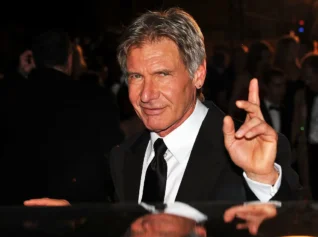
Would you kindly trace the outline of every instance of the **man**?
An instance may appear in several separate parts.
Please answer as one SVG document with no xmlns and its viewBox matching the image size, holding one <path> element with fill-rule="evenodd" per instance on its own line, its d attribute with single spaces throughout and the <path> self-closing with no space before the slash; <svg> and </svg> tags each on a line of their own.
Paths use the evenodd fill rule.
<svg viewBox="0 0 318 237">
<path fill-rule="evenodd" d="M 263 77 L 263 80 L 266 92 L 264 99 L 262 99 L 260 105 L 262 113 L 266 122 L 271 126 L 278 132 L 288 135 L 290 134 L 290 128 L 288 128 L 288 123 L 283 123 L 284 120 L 285 110 L 283 103 L 286 91 L 286 83 L 287 83 L 285 75 L 283 71 L 279 69 L 273 68 L 269 68 L 271 69 L 266 70 Z"/>
<path fill-rule="evenodd" d="M 1 107 L 6 109 L 0 126 L 1 136 L 4 140 L 1 144 L 2 148 L 1 158 L 3 162 L 3 166 L 9 174 L 3 175 L 1 185 L 5 194 L 1 197 L 2 204 L 21 204 L 24 200 L 46 196 L 58 198 L 66 198 L 73 202 L 95 202 L 105 200 L 107 187 L 104 176 L 104 153 L 109 152 L 113 146 L 121 142 L 122 134 L 119 126 L 118 111 L 111 96 L 96 86 L 72 80 L 70 76 L 72 72 L 72 45 L 67 34 L 59 31 L 48 31 L 35 36 L 32 41 L 32 51 L 22 57 L 31 57 L 28 61 L 23 60 L 23 69 L 28 72 L 28 78 L 14 84 L 10 83 L 1 84 Z"/>
<path fill-rule="evenodd" d="M 178 9 L 171 9 L 163 13 L 147 13 L 138 18 L 126 31 L 122 42 L 119 47 L 118 57 L 122 70 L 127 77 L 130 100 L 139 116 L 149 130 L 139 136 L 129 140 L 112 151 L 110 158 L 110 168 L 115 189 L 115 201 L 159 201 L 167 203 L 177 201 L 195 201 L 227 200 L 236 201 L 258 199 L 262 201 L 267 201 L 273 198 L 280 199 L 288 199 L 298 187 L 297 178 L 288 165 L 289 153 L 288 143 L 284 137 L 280 136 L 277 153 L 277 134 L 264 120 L 259 107 L 258 87 L 256 79 L 251 81 L 249 92 L 249 101 L 240 101 L 236 103 L 238 107 L 247 111 L 248 115 L 245 122 L 235 134 L 234 121 L 230 117 L 226 117 L 212 104 L 207 104 L 208 108 L 199 101 L 200 91 L 204 82 L 206 72 L 205 51 L 202 33 L 192 17 Z M 148 171 L 154 151 L 153 146 L 157 138 L 162 138 L 167 147 L 167 151 L 165 159 L 167 163 L 167 174 L 166 185 L 162 188 L 161 183 L 148 185 L 148 172 L 151 179 L 156 180 Z M 165 190 L 156 197 L 148 197 L 148 193 L 153 193 L 160 189 Z M 224 117 L 223 132 L 221 126 Z M 274 163 L 276 158 L 280 165 Z"/>
<path fill-rule="evenodd" d="M 203 36 L 199 27 L 193 18 L 182 10 L 174 8 L 164 12 L 148 12 L 136 19 L 126 30 L 118 50 L 118 59 L 123 72 L 127 79 L 130 100 L 135 110 L 147 129 L 141 134 L 127 140 L 112 150 L 109 157 L 110 179 L 114 189 L 109 198 L 116 202 L 157 202 L 162 203 L 227 200 L 234 201 L 258 200 L 266 202 L 272 199 L 286 200 L 296 198 L 296 193 L 299 188 L 298 177 L 289 166 L 290 150 L 287 139 L 279 134 L 265 122 L 260 109 L 260 102 L 258 94 L 258 83 L 255 78 L 250 82 L 248 101 L 238 101 L 236 106 L 248 112 L 244 125 L 233 121 L 231 117 L 225 115 L 212 103 L 202 103 L 203 98 L 201 90 L 206 74 L 206 56 Z M 24 205 L 67 205 L 67 200 L 38 199 L 26 201 Z"/>
<path fill-rule="evenodd" d="M 318 69 L 317 71 L 318 63 L 318 54 L 314 53 L 308 53 L 302 60 L 302 65 L 301 76 L 306 84 L 305 88 L 297 92 L 295 96 L 295 112 L 293 121 L 293 138 L 295 142 L 295 149 L 297 153 L 297 163 L 300 175 L 301 173 L 304 186 L 310 185 L 312 198 L 316 200 L 318 199 L 317 172 L 317 161 L 316 155 L 318 151 L 318 128 L 317 124 L 318 118 Z"/>
</svg>

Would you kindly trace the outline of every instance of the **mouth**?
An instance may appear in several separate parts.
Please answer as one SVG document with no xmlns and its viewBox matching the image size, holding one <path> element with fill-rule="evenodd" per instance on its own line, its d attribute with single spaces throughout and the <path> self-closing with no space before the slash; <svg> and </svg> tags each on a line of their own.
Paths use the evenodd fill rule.
<svg viewBox="0 0 318 237">
<path fill-rule="evenodd" d="M 148 116 L 153 116 L 161 114 L 164 110 L 164 108 L 148 108 L 142 107 L 142 109 L 143 113 L 147 115 Z"/>
</svg>

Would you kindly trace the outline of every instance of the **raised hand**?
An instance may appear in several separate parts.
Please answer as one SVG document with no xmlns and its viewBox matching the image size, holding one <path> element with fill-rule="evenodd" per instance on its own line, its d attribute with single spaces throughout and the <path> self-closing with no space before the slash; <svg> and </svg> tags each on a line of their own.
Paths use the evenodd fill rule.
<svg viewBox="0 0 318 237">
<path fill-rule="evenodd" d="M 276 157 L 278 136 L 275 130 L 265 122 L 260 107 L 259 91 L 257 79 L 252 79 L 249 86 L 249 90 L 248 101 L 237 101 L 236 104 L 239 108 L 244 109 L 247 113 L 246 119 L 243 125 L 235 132 L 234 122 L 230 116 L 224 117 L 223 129 L 225 146 L 232 160 L 235 164 L 243 169 L 249 178 L 262 183 L 270 184 L 274 184 L 278 178 L 278 174 L 274 167 L 274 162 Z"/>
</svg>

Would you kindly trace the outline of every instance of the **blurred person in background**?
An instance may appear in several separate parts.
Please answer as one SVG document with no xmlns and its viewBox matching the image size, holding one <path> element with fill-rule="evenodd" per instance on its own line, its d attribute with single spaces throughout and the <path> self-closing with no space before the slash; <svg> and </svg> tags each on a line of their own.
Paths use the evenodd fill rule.
<svg viewBox="0 0 318 237">
<path fill-rule="evenodd" d="M 94 202 L 106 199 L 108 190 L 105 173 L 107 169 L 104 154 L 109 152 L 111 148 L 122 141 L 123 135 L 119 125 L 119 118 L 118 109 L 112 96 L 106 94 L 96 85 L 88 85 L 79 80 L 72 80 L 73 48 L 68 36 L 65 32 L 53 30 L 34 36 L 31 49 L 32 57 L 30 68 L 34 68 L 28 74 L 27 80 L 15 87 L 8 85 L 1 87 L 1 107 L 5 110 L 1 127 L 2 151 L 1 156 L 3 167 L 10 175 L 2 179 L 1 185 L 3 192 L 2 203 L 22 204 L 25 199 L 47 196 L 66 197 L 73 202 Z"/>
<path fill-rule="evenodd" d="M 301 78 L 305 84 L 305 88 L 297 91 L 294 101 L 295 107 L 295 112 L 293 117 L 292 140 L 294 143 L 295 154 L 297 159 L 297 167 L 300 174 L 306 174 L 305 176 L 301 175 L 302 181 L 306 188 L 310 186 L 312 196 L 314 200 L 318 200 L 318 178 L 317 174 L 318 168 L 317 156 L 318 152 L 318 69 L 318 54 L 314 53 L 308 53 L 301 61 Z"/>
<path fill-rule="evenodd" d="M 235 118 L 239 119 L 239 120 L 243 121 L 246 115 L 244 111 L 238 109 L 235 104 L 235 101 L 240 100 L 247 100 L 248 88 L 249 83 L 252 78 L 259 78 L 260 95 L 261 99 L 263 97 L 263 93 L 262 76 L 265 70 L 269 68 L 272 64 L 273 52 L 274 52 L 272 46 L 268 42 L 264 41 L 259 41 L 251 44 L 248 51 L 245 68 L 244 72 L 240 75 L 236 75 L 236 78 L 234 82 L 233 88 L 229 102 L 229 114 Z"/>
<path fill-rule="evenodd" d="M 294 113 L 294 106 L 295 95 L 297 91 L 303 88 L 304 84 L 300 77 L 300 70 L 301 66 L 298 58 L 300 45 L 299 44 L 299 39 L 295 36 L 288 35 L 280 38 L 276 45 L 276 51 L 273 65 L 281 70 L 285 73 L 287 81 L 285 97 L 283 103 L 285 108 L 286 116 L 284 122 L 288 128 L 285 131 L 284 135 L 291 141 L 291 134 L 292 120 Z"/>
</svg>

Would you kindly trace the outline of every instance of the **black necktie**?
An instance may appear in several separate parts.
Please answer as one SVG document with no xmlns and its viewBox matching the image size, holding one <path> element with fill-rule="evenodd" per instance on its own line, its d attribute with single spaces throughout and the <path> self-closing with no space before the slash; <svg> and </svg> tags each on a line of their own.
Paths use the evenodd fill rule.
<svg viewBox="0 0 318 237">
<path fill-rule="evenodd" d="M 155 155 L 153 159 L 149 165 L 147 169 L 144 185 L 143 193 L 142 202 L 149 203 L 163 203 L 164 201 L 166 185 L 167 175 L 167 164 L 164 158 L 164 155 L 167 149 L 167 148 L 163 140 L 159 138 L 155 141 L 154 146 Z"/>
</svg>

